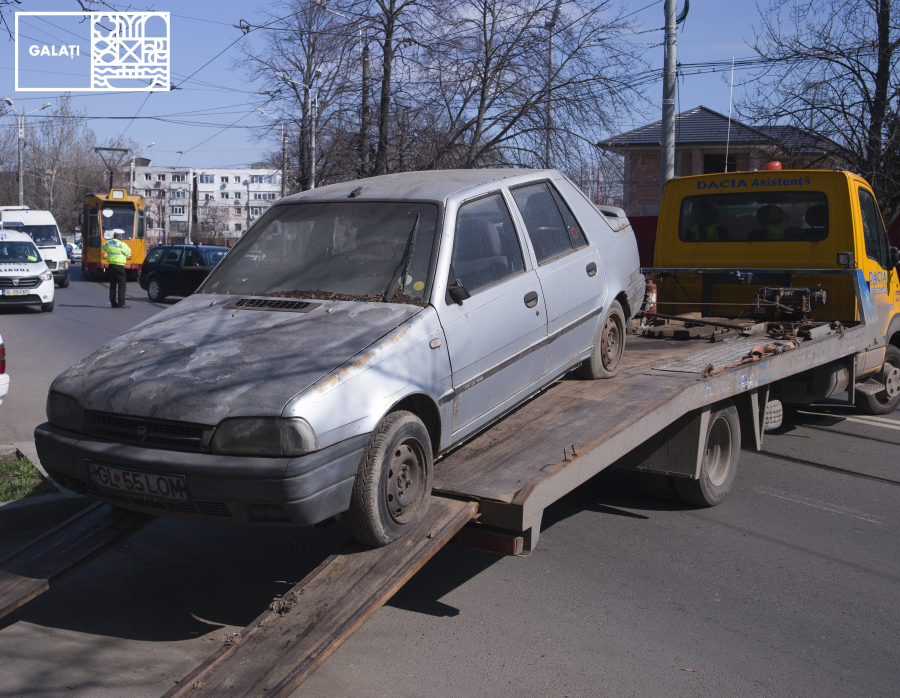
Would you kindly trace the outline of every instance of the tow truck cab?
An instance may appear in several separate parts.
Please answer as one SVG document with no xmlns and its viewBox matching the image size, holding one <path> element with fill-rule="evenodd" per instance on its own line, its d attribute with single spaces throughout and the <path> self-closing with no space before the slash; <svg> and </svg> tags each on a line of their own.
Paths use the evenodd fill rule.
<svg viewBox="0 0 900 698">
<path fill-rule="evenodd" d="M 818 300 L 805 316 L 815 320 L 840 321 L 846 325 L 860 321 L 851 275 L 821 272 L 828 270 L 862 270 L 877 310 L 879 337 L 873 349 L 857 356 L 854 368 L 856 381 L 868 377 L 871 385 L 884 384 L 886 389 L 871 407 L 877 414 L 894 410 L 900 402 L 900 283 L 897 268 L 900 252 L 891 247 L 872 188 L 863 178 L 845 171 L 773 170 L 682 177 L 668 181 L 664 186 L 655 249 L 655 268 L 662 270 L 657 279 L 660 314 L 698 313 L 703 316 L 745 317 L 762 288 L 810 289 Z M 831 377 L 823 383 L 822 376 L 801 376 L 785 388 L 790 402 L 810 402 L 844 390 L 853 378 Z M 872 401 L 865 393 L 859 405 L 864 411 Z"/>
</svg>

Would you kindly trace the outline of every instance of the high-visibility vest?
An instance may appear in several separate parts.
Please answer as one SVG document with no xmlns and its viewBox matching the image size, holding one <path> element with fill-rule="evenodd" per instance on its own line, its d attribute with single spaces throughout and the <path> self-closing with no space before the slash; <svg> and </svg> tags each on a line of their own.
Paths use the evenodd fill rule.
<svg viewBox="0 0 900 698">
<path fill-rule="evenodd" d="M 125 265 L 127 258 L 131 253 L 130 248 L 123 242 L 117 239 L 113 239 L 108 241 L 102 246 L 102 250 L 106 253 L 108 265 Z"/>
</svg>

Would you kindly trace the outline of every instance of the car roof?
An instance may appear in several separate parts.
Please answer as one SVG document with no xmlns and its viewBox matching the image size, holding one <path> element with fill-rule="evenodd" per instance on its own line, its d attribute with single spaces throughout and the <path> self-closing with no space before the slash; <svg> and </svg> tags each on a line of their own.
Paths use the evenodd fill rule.
<svg viewBox="0 0 900 698">
<path fill-rule="evenodd" d="M 352 200 L 384 199 L 444 201 L 450 196 L 458 192 L 492 182 L 534 173 L 544 172 L 551 176 L 556 174 L 554 170 L 502 168 L 487 168 L 489 169 L 416 171 L 392 174 L 324 186 L 287 197 L 281 201 L 287 203 L 305 201 L 347 199 L 355 189 L 360 188 L 360 193 Z"/>
<path fill-rule="evenodd" d="M 16 232 L 10 229 L 2 229 L 0 232 L 0 240 L 19 241 L 34 242 L 29 234 L 22 232 Z"/>
</svg>

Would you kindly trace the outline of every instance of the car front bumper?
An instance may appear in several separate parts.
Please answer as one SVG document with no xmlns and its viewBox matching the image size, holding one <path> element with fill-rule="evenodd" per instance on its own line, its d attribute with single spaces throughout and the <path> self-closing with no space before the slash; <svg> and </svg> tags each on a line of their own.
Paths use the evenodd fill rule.
<svg viewBox="0 0 900 698">
<path fill-rule="evenodd" d="M 28 289 L 27 295 L 18 295 L 12 296 L 0 295 L 0 307 L 37 305 L 41 305 L 49 303 L 53 301 L 55 292 L 54 279 L 42 282 L 39 286 Z"/>
<path fill-rule="evenodd" d="M 45 422 L 35 429 L 35 442 L 41 463 L 51 477 L 64 487 L 119 507 L 180 519 L 247 525 L 312 525 L 348 510 L 354 480 L 369 434 L 358 436 L 305 456 L 292 458 L 269 458 L 219 455 L 148 448 L 112 442 L 59 429 Z M 185 476 L 189 500 L 172 501 L 102 488 L 91 479 L 88 461 L 119 468 L 155 473 Z"/>
</svg>

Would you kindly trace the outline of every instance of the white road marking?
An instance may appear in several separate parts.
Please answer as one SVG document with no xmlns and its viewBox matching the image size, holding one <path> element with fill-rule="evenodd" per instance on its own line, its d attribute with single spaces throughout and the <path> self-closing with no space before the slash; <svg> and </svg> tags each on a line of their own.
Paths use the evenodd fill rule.
<svg viewBox="0 0 900 698">
<path fill-rule="evenodd" d="M 813 507 L 821 510 L 844 515 L 869 522 L 883 525 L 883 521 L 874 515 L 854 510 L 834 504 L 820 501 L 768 487 L 753 487 L 752 489 L 757 492 L 763 494 Z"/>
<path fill-rule="evenodd" d="M 875 417 L 865 416 L 849 416 L 829 414 L 827 413 L 798 410 L 797 413 L 814 416 L 829 416 L 844 420 L 869 426 L 875 426 L 900 431 L 900 422 L 893 420 Z"/>
</svg>

